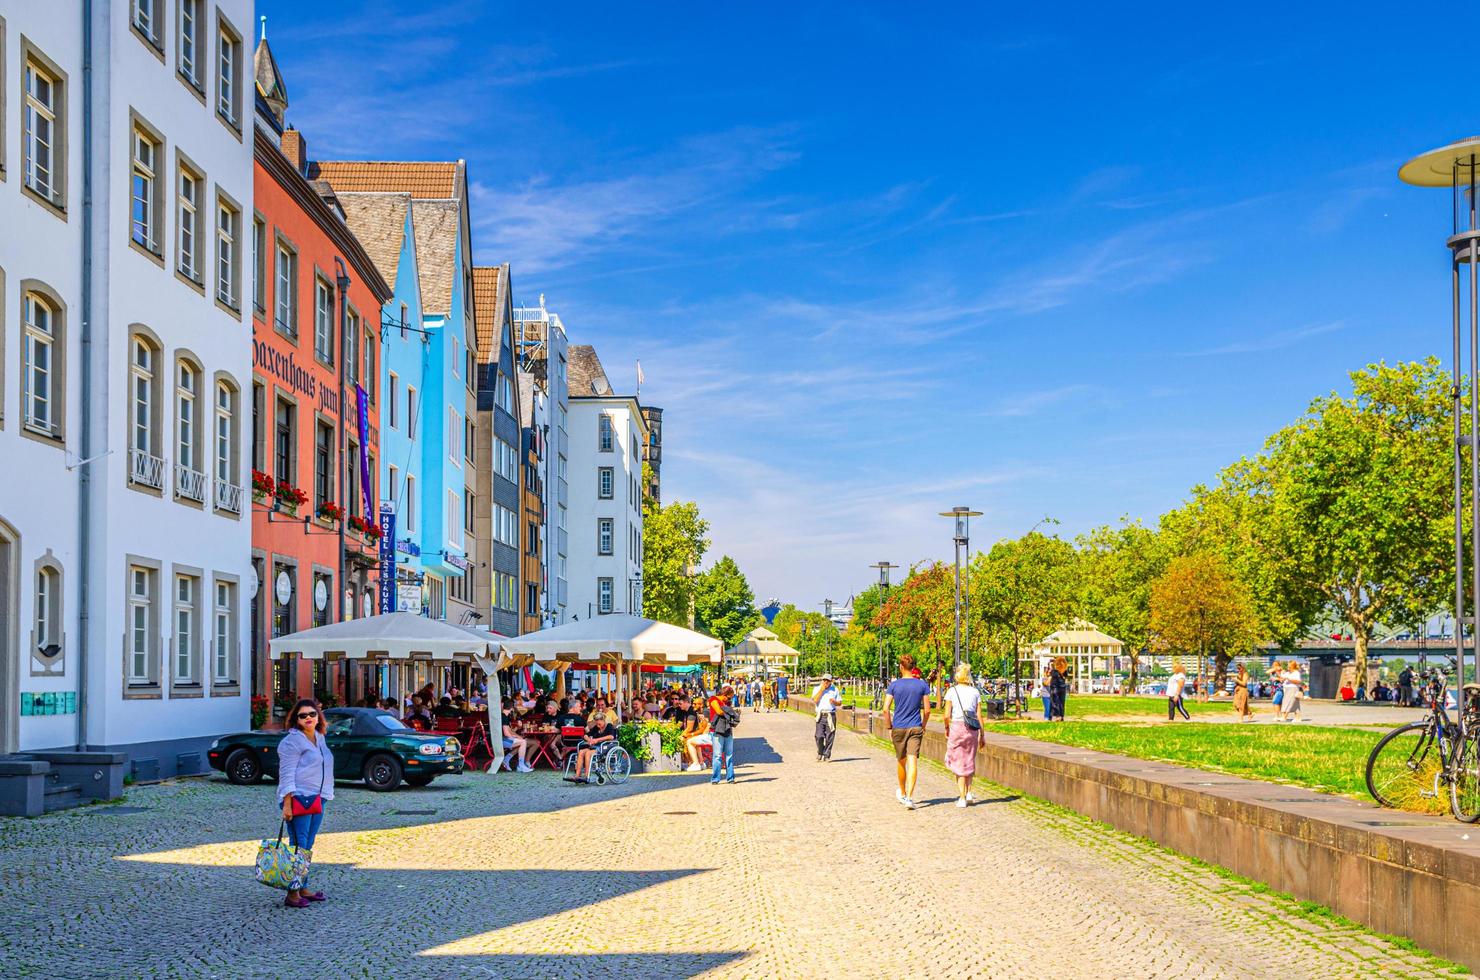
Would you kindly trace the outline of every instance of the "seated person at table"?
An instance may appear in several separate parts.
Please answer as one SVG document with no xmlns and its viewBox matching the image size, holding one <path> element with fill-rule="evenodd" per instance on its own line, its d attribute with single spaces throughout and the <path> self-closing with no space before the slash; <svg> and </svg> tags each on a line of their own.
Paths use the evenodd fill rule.
<svg viewBox="0 0 1480 980">
<path fill-rule="evenodd" d="M 461 718 L 464 712 L 453 704 L 452 698 L 448 695 L 444 695 L 433 712 L 434 716 L 439 719 L 452 719 Z"/>
<path fill-rule="evenodd" d="M 713 745 L 708 722 L 703 711 L 694 710 L 690 701 L 685 697 L 679 702 L 686 708 L 683 717 L 684 755 L 689 762 L 688 771 L 699 771 L 704 768 L 701 762 L 701 746 Z"/>
<path fill-rule="evenodd" d="M 660 718 L 665 721 L 677 721 L 682 722 L 686 710 L 682 705 L 680 699 L 670 699 L 665 708 L 661 711 Z"/>
<path fill-rule="evenodd" d="M 608 721 L 605 712 L 598 710 L 593 712 L 586 728 L 586 732 L 578 750 L 576 770 L 572 781 L 592 783 L 596 781 L 591 773 L 591 761 L 599 744 L 616 739 L 616 730 Z"/>
<path fill-rule="evenodd" d="M 432 717 L 425 704 L 419 694 L 412 697 L 412 706 L 403 720 L 412 727 L 422 729 L 430 728 L 432 721 Z"/>
<path fill-rule="evenodd" d="M 525 773 L 534 771 L 527 760 L 531 747 L 530 743 L 514 730 L 514 717 L 507 698 L 505 701 L 505 708 L 502 715 L 501 724 L 502 739 L 505 757 L 501 768 L 508 770 L 517 758 L 517 771 Z"/>
<path fill-rule="evenodd" d="M 645 701 L 639 693 L 631 699 L 629 711 L 632 719 L 640 719 L 646 717 L 647 709 Z"/>
<path fill-rule="evenodd" d="M 553 700 L 546 700 L 542 713 L 536 717 L 537 723 L 543 727 L 550 728 L 559 727 L 559 718 L 560 714 L 558 704 Z"/>
<path fill-rule="evenodd" d="M 395 713 L 397 709 L 397 701 L 393 698 L 386 698 L 379 703 L 378 707 L 383 710 Z"/>
</svg>

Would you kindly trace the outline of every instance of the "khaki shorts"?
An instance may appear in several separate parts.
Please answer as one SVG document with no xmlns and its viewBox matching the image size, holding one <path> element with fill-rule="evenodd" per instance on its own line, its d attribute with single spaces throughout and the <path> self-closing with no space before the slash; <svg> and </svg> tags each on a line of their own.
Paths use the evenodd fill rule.
<svg viewBox="0 0 1480 980">
<path fill-rule="evenodd" d="M 891 729 L 891 735 L 897 760 L 903 760 L 908 756 L 919 756 L 923 740 L 924 729 L 920 727 L 903 729 Z"/>
</svg>

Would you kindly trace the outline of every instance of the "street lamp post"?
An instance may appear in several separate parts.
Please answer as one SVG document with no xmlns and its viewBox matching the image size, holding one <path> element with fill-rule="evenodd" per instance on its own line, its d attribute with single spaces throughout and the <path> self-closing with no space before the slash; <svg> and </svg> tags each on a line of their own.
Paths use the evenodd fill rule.
<svg viewBox="0 0 1480 980">
<path fill-rule="evenodd" d="M 825 672 L 831 674 L 831 645 L 830 641 L 833 628 L 832 617 L 833 600 L 824 598 L 823 603 L 825 622 L 824 631 L 825 657 Z"/>
<path fill-rule="evenodd" d="M 1470 477 L 1472 527 L 1469 543 L 1472 557 L 1470 626 L 1477 643 L 1476 658 L 1480 669 L 1480 556 L 1480 437 L 1480 223 L 1477 219 L 1477 193 L 1480 189 L 1480 137 L 1470 137 L 1413 158 L 1399 169 L 1399 179 L 1414 186 L 1450 188 L 1452 197 L 1452 232 L 1446 242 L 1451 251 L 1451 273 L 1453 382 L 1452 389 L 1454 453 L 1455 628 L 1454 635 L 1456 661 L 1461 688 L 1466 680 L 1464 644 L 1465 603 L 1464 450 L 1471 446 Z M 1471 387 L 1469 436 L 1463 430 L 1462 323 L 1466 304 L 1469 309 L 1469 336 Z M 1468 277 L 1468 305 L 1463 291 Z"/>
<path fill-rule="evenodd" d="M 890 571 L 899 567 L 884 560 L 875 563 L 869 567 L 877 569 L 879 573 L 880 596 L 879 603 L 881 610 L 890 584 Z M 883 628 L 881 625 L 878 630 L 878 641 L 879 678 L 881 686 L 887 683 L 888 673 L 885 661 Z"/>
<path fill-rule="evenodd" d="M 955 570 L 955 585 L 952 676 L 961 663 L 962 637 L 962 619 L 961 615 L 962 597 L 962 548 L 969 548 L 969 518 L 983 514 L 964 506 L 958 506 L 949 511 L 940 513 L 940 516 L 954 518 Z"/>
</svg>

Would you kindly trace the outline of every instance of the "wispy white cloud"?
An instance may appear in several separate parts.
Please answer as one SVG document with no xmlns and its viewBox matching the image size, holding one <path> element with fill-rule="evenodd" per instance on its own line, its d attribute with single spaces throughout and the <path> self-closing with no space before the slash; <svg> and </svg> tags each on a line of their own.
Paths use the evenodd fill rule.
<svg viewBox="0 0 1480 980">
<path fill-rule="evenodd" d="M 1098 391 L 1094 386 L 1086 384 L 1070 384 L 1061 386 L 1016 394 L 1005 397 L 994 406 L 983 411 L 986 416 L 1007 418 L 1032 416 L 1054 406 L 1073 400 L 1082 401 Z"/>
<path fill-rule="evenodd" d="M 1267 352 L 1291 347 L 1309 338 L 1339 331 L 1345 327 L 1345 322 L 1336 320 L 1263 335 L 1202 350 L 1185 352 L 1183 356 L 1192 357 L 1202 357 Z"/>
</svg>

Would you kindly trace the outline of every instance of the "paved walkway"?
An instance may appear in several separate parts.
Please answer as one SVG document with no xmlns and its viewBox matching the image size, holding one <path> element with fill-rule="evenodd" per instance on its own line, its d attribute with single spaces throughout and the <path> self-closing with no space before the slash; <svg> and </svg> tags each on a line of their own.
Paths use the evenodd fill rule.
<svg viewBox="0 0 1480 980">
<path fill-rule="evenodd" d="M 738 784 L 711 786 L 699 775 L 636 777 L 621 788 L 577 787 L 548 774 L 459 777 L 387 795 L 340 786 L 316 854 L 329 903 L 300 911 L 281 908 L 280 895 L 253 882 L 249 869 L 257 837 L 276 830 L 271 785 L 243 789 L 215 780 L 136 788 L 126 801 L 142 813 L 93 808 L 30 821 L 0 819 L 0 960 L 6 975 L 67 977 L 589 977 L 611 980 L 645 977 L 1075 977 L 1430 976 L 1440 964 L 1329 920 L 1048 805 L 1017 799 L 990 800 L 965 811 L 954 808 L 947 776 L 927 769 L 918 795 L 929 805 L 910 813 L 893 800 L 893 759 L 852 733 L 840 733 L 833 763 L 815 764 L 806 716 L 746 713 L 740 731 Z"/>
</svg>

